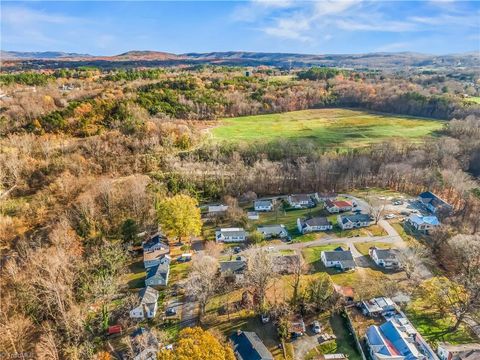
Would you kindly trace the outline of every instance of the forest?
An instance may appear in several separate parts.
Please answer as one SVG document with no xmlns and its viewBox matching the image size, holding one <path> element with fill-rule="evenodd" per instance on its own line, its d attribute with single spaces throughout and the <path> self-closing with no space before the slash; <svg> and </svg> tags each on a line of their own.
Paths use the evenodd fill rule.
<svg viewBox="0 0 480 360">
<path fill-rule="evenodd" d="M 230 197 L 237 199 L 268 195 L 317 192 L 346 192 L 355 189 L 376 188 L 389 189 L 413 195 L 429 188 L 455 206 L 455 214 L 447 219 L 428 245 L 430 258 L 446 276 L 469 290 L 469 313 L 480 312 L 479 274 L 472 274 L 472 283 L 462 282 L 461 276 L 466 270 L 460 260 L 463 255 L 448 240 L 456 236 L 478 236 L 480 229 L 480 105 L 465 100 L 471 96 L 479 96 L 479 77 L 466 70 L 463 77 L 454 78 L 441 73 L 416 71 L 408 74 L 319 68 L 284 70 L 262 67 L 254 68 L 198 66 L 192 67 L 122 70 L 103 70 L 92 68 L 1 74 L 0 126 L 0 244 L 2 265 L 0 325 L 5 333 L 0 339 L 0 350 L 18 354 L 23 359 L 109 359 L 105 330 L 109 323 L 128 322 L 128 312 L 133 301 L 131 294 L 124 296 L 121 281 L 129 260 L 129 247 L 135 240 L 134 234 L 156 231 L 162 201 L 176 195 L 188 195 L 201 204 Z M 391 141 L 339 151 L 315 147 L 314 140 L 301 140 L 294 146 L 279 135 L 275 141 L 243 144 L 210 142 L 205 134 L 223 118 L 332 107 L 361 109 L 370 111 L 447 120 L 436 136 L 420 142 Z M 112 310 L 109 306 L 112 302 L 119 305 Z"/>
</svg>

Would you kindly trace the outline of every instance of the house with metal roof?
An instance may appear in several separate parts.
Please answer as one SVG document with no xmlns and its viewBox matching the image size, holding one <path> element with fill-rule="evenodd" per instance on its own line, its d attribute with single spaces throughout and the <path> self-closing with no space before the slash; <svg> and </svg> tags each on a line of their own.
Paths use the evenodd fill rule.
<svg viewBox="0 0 480 360">
<path fill-rule="evenodd" d="M 131 318 L 139 319 L 143 319 L 147 318 L 150 319 L 155 317 L 158 307 L 157 303 L 159 296 L 159 291 L 149 286 L 145 287 L 138 293 L 140 302 L 138 306 L 137 306 L 129 312 Z"/>
<path fill-rule="evenodd" d="M 429 191 L 419 193 L 418 199 L 420 203 L 425 206 L 428 210 L 434 214 L 442 213 L 446 214 L 451 212 L 454 208 L 452 206 L 435 194 Z"/>
<path fill-rule="evenodd" d="M 273 200 L 268 199 L 266 200 L 255 200 L 254 203 L 254 210 L 257 211 L 267 212 L 273 210 Z"/>
<path fill-rule="evenodd" d="M 392 249 L 380 249 L 376 247 L 371 247 L 369 250 L 369 254 L 373 261 L 380 267 L 387 269 L 398 269 L 400 266 L 396 251 Z"/>
<path fill-rule="evenodd" d="M 437 217 L 435 216 L 423 216 L 415 214 L 411 214 L 407 219 L 406 222 L 416 230 L 421 232 L 428 233 L 429 231 L 434 229 L 440 226 L 441 224 Z"/>
<path fill-rule="evenodd" d="M 371 316 L 372 317 L 394 313 L 396 310 L 395 304 L 390 298 L 384 297 L 379 297 L 374 299 L 366 300 L 362 301 L 360 306 L 363 314 L 367 316 Z"/>
<path fill-rule="evenodd" d="M 234 354 L 238 360 L 274 360 L 273 356 L 265 345 L 255 332 L 249 332 L 238 330 L 230 338 L 233 344 Z"/>
<path fill-rule="evenodd" d="M 332 267 L 340 269 L 343 271 L 354 269 L 356 265 L 352 254 L 350 250 L 344 250 L 341 246 L 332 251 L 321 251 L 321 259 L 324 265 L 328 268 L 332 268 Z"/>
<path fill-rule="evenodd" d="M 160 260 L 158 265 L 152 267 L 146 268 L 146 273 L 145 286 L 167 286 L 169 278 L 170 266 L 171 258 L 167 255 Z"/>
<path fill-rule="evenodd" d="M 142 243 L 142 247 L 144 252 L 149 252 L 157 250 L 163 250 L 167 255 L 169 252 L 169 247 L 167 238 L 162 234 L 158 232 Z"/>
<path fill-rule="evenodd" d="M 247 235 L 246 231 L 242 228 L 222 228 L 218 230 L 217 230 L 215 234 L 216 243 L 217 242 L 243 242 L 247 239 Z"/>
<path fill-rule="evenodd" d="M 325 217 L 311 217 L 313 218 L 303 219 L 297 218 L 297 228 L 300 233 L 304 234 L 312 232 L 325 231 L 332 230 L 333 226 L 331 222 Z"/>
<path fill-rule="evenodd" d="M 330 213 L 337 213 L 342 212 L 351 211 L 353 207 L 353 205 L 350 201 L 340 200 L 333 200 L 327 199 L 325 202 L 325 206 L 326 210 Z"/>
<path fill-rule="evenodd" d="M 266 239 L 278 238 L 283 239 L 287 238 L 289 235 L 287 230 L 283 224 L 277 224 L 273 225 L 268 225 L 258 226 L 257 231 L 261 233 L 265 238 Z"/>
<path fill-rule="evenodd" d="M 338 215 L 337 218 L 337 222 L 339 226 L 340 226 L 342 230 L 352 229 L 356 228 L 365 227 L 369 226 L 371 222 L 371 217 L 369 214 L 357 213 L 359 214 L 347 215 Z"/>
</svg>

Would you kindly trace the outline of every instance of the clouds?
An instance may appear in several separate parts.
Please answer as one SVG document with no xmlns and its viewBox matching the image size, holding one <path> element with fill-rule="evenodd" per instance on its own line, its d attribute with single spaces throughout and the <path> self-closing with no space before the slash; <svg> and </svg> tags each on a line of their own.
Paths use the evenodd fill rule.
<svg viewBox="0 0 480 360">
<path fill-rule="evenodd" d="M 292 1 L 287 1 L 280 3 L 256 0 L 235 9 L 236 14 L 249 13 L 248 20 L 237 17 L 235 21 L 247 21 L 255 22 L 255 28 L 270 37 L 279 39 L 300 41 L 306 43 L 319 45 L 335 38 L 359 37 L 361 33 L 396 34 L 400 37 L 405 35 L 433 31 L 455 32 L 470 27 L 479 30 L 480 25 L 479 21 L 480 15 L 478 6 L 474 6 L 472 11 L 472 3 L 459 3 L 452 1 L 413 2 L 352 0 Z M 406 45 L 405 41 L 384 43 L 385 48 L 396 48 L 395 44 Z"/>
</svg>

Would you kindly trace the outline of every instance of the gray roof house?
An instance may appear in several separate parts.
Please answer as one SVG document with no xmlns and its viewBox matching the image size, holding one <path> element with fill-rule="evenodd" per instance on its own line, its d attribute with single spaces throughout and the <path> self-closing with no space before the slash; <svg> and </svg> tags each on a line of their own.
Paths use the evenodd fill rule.
<svg viewBox="0 0 480 360">
<path fill-rule="evenodd" d="M 297 227 L 299 232 L 303 234 L 311 232 L 332 230 L 333 226 L 331 222 L 325 217 L 315 217 L 307 219 L 303 219 L 297 218 Z"/>
<path fill-rule="evenodd" d="M 369 248 L 369 254 L 372 259 L 377 265 L 386 269 L 398 269 L 400 266 L 396 251 L 392 249 L 380 249 L 375 247 Z"/>
<path fill-rule="evenodd" d="M 347 270 L 354 269 L 356 265 L 352 254 L 350 250 L 344 250 L 341 246 L 332 251 L 321 251 L 321 259 L 324 265 L 329 268 L 332 267 L 338 268 L 343 271 Z"/>
<path fill-rule="evenodd" d="M 156 314 L 158 307 L 157 303 L 159 296 L 159 291 L 149 286 L 145 287 L 139 293 L 139 301 L 140 299 L 139 305 L 130 311 L 130 317 L 137 319 L 154 318 Z"/>
<path fill-rule="evenodd" d="M 289 234 L 287 230 L 283 224 L 279 224 L 281 225 L 270 225 L 258 226 L 257 231 L 263 234 L 263 235 L 266 239 L 277 238 L 287 238 Z"/>
<path fill-rule="evenodd" d="M 418 199 L 428 210 L 434 214 L 436 214 L 440 212 L 447 213 L 451 212 L 453 209 L 453 207 L 435 194 L 429 191 L 419 194 Z"/>
<path fill-rule="evenodd" d="M 167 238 L 162 234 L 161 233 L 157 233 L 149 238 L 149 239 L 143 242 L 142 245 L 143 251 L 146 252 L 157 250 L 162 250 L 166 252 L 167 253 L 169 253 L 169 247 L 167 242 L 168 242 Z"/>
<path fill-rule="evenodd" d="M 146 269 L 146 278 L 145 282 L 146 286 L 167 286 L 169 278 L 170 265 L 171 259 L 167 254 L 160 261 L 158 265 L 151 267 Z"/>
<path fill-rule="evenodd" d="M 258 200 L 254 201 L 254 210 L 257 211 L 272 211 L 273 209 L 273 201 L 268 199 L 269 200 Z"/>
<path fill-rule="evenodd" d="M 247 268 L 247 262 L 244 257 L 238 256 L 235 260 L 225 261 L 220 261 L 220 272 L 223 277 L 228 278 L 235 281 L 239 281 L 243 280 L 244 274 Z"/>
<path fill-rule="evenodd" d="M 239 330 L 233 334 L 230 338 L 231 342 L 232 340 L 235 355 L 238 360 L 274 360 L 273 356 L 255 332 L 248 332 Z"/>
<path fill-rule="evenodd" d="M 217 242 L 242 242 L 246 240 L 247 233 L 246 232 L 243 228 L 222 228 L 218 230 L 217 230 L 215 234 L 216 243 Z"/>
<path fill-rule="evenodd" d="M 371 216 L 368 214 L 357 213 L 359 214 L 349 215 L 341 215 L 337 216 L 337 222 L 338 224 L 343 230 L 356 228 L 365 227 L 369 226 L 371 221 Z"/>
</svg>

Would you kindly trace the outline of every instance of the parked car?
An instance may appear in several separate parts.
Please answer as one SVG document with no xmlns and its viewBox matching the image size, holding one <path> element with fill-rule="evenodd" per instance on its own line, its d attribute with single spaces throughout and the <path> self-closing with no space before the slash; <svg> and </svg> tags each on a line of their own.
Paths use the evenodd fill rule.
<svg viewBox="0 0 480 360">
<path fill-rule="evenodd" d="M 166 314 L 167 316 L 171 316 L 176 315 L 177 312 L 175 308 L 174 307 L 170 307 L 166 309 Z"/>
<path fill-rule="evenodd" d="M 392 219 L 396 218 L 396 215 L 394 214 L 387 214 L 386 216 L 385 214 L 385 219 Z"/>
<path fill-rule="evenodd" d="M 261 320 L 263 324 L 265 324 L 269 322 L 270 320 L 270 318 L 268 314 L 261 314 Z"/>
<path fill-rule="evenodd" d="M 318 321 L 314 321 L 312 324 L 312 330 L 315 334 L 319 334 L 321 331 L 321 326 L 319 322 Z"/>
<path fill-rule="evenodd" d="M 233 252 L 236 254 L 240 253 L 241 252 L 241 248 L 238 246 L 237 246 L 233 248 Z"/>
<path fill-rule="evenodd" d="M 403 203 L 403 201 L 399 200 L 397 200 L 393 202 L 393 205 L 397 205 L 396 206 L 404 204 Z"/>
</svg>

